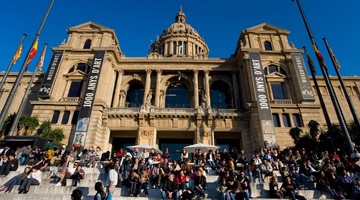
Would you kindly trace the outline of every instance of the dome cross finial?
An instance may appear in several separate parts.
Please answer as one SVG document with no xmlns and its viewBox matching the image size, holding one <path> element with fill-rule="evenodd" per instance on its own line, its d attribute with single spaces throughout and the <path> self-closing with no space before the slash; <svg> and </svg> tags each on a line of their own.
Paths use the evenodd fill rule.
<svg viewBox="0 0 360 200">
<path fill-rule="evenodd" d="M 175 18 L 175 22 L 179 22 L 186 23 L 186 18 L 185 14 L 182 9 L 182 5 L 180 5 L 180 9 Z"/>
</svg>

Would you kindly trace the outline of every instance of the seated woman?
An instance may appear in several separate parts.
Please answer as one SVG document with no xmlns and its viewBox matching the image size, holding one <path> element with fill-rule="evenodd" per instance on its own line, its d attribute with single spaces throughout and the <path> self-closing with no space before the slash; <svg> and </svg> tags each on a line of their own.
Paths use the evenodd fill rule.
<svg viewBox="0 0 360 200">
<path fill-rule="evenodd" d="M 137 196 L 141 193 L 141 189 L 144 189 L 145 193 L 145 197 L 148 197 L 148 186 L 149 178 L 147 172 L 148 171 L 142 171 L 141 176 L 140 175 L 137 191 L 136 196 Z"/>
<path fill-rule="evenodd" d="M 231 198 L 229 194 L 229 193 L 226 192 L 227 188 L 227 182 L 225 178 L 223 178 L 219 181 L 220 183 L 220 184 L 218 188 L 217 189 L 217 193 L 218 191 L 221 200 L 230 200 Z"/>
<path fill-rule="evenodd" d="M 270 198 L 283 198 L 283 196 L 284 196 L 282 191 L 281 191 L 279 186 L 278 185 L 278 178 L 276 176 L 272 176 L 269 184 L 270 194 Z"/>
<path fill-rule="evenodd" d="M 66 179 L 69 179 L 71 176 L 67 168 L 62 168 L 60 177 L 57 177 L 57 178 L 55 186 L 66 186 Z"/>
<path fill-rule="evenodd" d="M 50 169 L 50 160 L 48 156 L 46 155 L 37 163 L 36 163 L 34 167 L 35 167 L 41 171 L 49 171 Z"/>
<path fill-rule="evenodd" d="M 130 183 L 130 194 L 128 194 L 132 197 L 136 195 L 137 193 L 138 184 L 139 180 L 139 175 L 135 172 L 133 171 L 131 174 L 129 179 Z"/>
<path fill-rule="evenodd" d="M 85 175 L 85 171 L 83 170 L 81 165 L 78 165 L 76 168 L 75 172 L 70 176 L 70 179 L 72 179 L 72 186 L 77 186 L 77 182 L 78 184 L 82 178 L 83 179 Z"/>
<path fill-rule="evenodd" d="M 298 194 L 298 190 L 295 183 L 292 180 L 290 176 L 287 176 L 281 187 L 281 190 L 285 191 L 284 196 L 288 196 L 291 200 L 295 200 L 297 199 L 302 200 L 306 200 L 306 198 Z"/>
<path fill-rule="evenodd" d="M 24 172 L 13 177 L 2 186 L 0 187 L 0 191 L 4 191 L 5 189 L 5 193 L 10 193 L 15 185 L 21 185 L 21 184 L 26 178 L 29 174 L 31 170 L 31 168 L 30 167 L 26 167 L 24 170 Z"/>
<path fill-rule="evenodd" d="M 182 200 L 191 200 L 193 198 L 194 194 L 194 185 L 193 180 L 190 179 L 190 175 L 188 173 L 185 178 L 185 182 L 183 182 L 181 189 L 182 192 L 181 197 Z"/>
<path fill-rule="evenodd" d="M 30 174 L 24 179 L 19 188 L 19 194 L 23 193 L 24 194 L 28 193 L 29 190 L 31 185 L 40 185 L 41 183 L 41 172 L 37 167 L 33 167 L 31 170 Z"/>
</svg>

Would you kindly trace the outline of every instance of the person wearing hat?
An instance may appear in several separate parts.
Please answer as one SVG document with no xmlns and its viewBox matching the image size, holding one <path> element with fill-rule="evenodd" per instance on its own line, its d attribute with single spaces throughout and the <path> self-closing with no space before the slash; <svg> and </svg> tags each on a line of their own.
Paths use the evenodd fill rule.
<svg viewBox="0 0 360 200">
<path fill-rule="evenodd" d="M 67 147 L 66 145 L 62 145 L 62 148 L 58 151 L 57 155 L 52 157 L 50 161 L 50 164 L 53 165 L 54 165 L 55 162 L 59 162 L 64 163 L 62 162 L 66 161 L 66 158 L 69 153 L 69 152 L 66 147 Z"/>
</svg>

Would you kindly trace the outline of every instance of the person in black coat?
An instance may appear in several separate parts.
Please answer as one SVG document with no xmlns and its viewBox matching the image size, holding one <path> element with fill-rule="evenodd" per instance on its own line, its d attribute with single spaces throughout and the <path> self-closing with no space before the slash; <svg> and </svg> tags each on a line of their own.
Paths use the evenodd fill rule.
<svg viewBox="0 0 360 200">
<path fill-rule="evenodd" d="M 179 186 L 177 182 L 175 181 L 174 174 L 169 174 L 168 178 L 164 183 L 162 189 L 162 196 L 163 200 L 172 199 L 173 199 L 177 200 L 179 196 Z"/>
<path fill-rule="evenodd" d="M 197 171 L 197 175 L 194 180 L 194 188 L 195 192 L 199 194 L 201 198 L 205 198 L 205 191 L 207 188 L 207 183 L 206 178 L 203 174 L 203 171 L 200 167 Z"/>
</svg>

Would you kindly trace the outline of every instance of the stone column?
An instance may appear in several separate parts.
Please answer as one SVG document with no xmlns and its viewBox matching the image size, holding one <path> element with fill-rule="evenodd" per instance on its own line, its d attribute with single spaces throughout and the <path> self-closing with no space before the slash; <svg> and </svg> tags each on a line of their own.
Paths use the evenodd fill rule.
<svg viewBox="0 0 360 200">
<path fill-rule="evenodd" d="M 163 55 L 167 56 L 168 54 L 168 47 L 169 43 L 168 42 L 164 44 L 164 54 Z"/>
<path fill-rule="evenodd" d="M 239 90 L 237 78 L 235 71 L 234 73 L 232 73 L 233 88 L 235 105 L 235 108 L 238 109 L 240 108 L 240 103 Z"/>
<path fill-rule="evenodd" d="M 122 81 L 123 74 L 123 70 L 118 70 L 117 73 L 117 81 L 115 87 L 115 91 L 113 95 L 113 103 L 112 107 L 117 108 L 119 107 L 119 99 L 120 89 Z"/>
<path fill-rule="evenodd" d="M 199 96 L 198 81 L 198 70 L 194 70 L 194 75 L 193 73 L 194 79 L 193 78 L 194 84 L 194 107 L 197 108 L 199 107 Z"/>
<path fill-rule="evenodd" d="M 123 90 L 121 90 L 119 96 L 120 94 L 119 101 L 119 107 L 125 107 L 126 96 L 126 92 Z"/>
<path fill-rule="evenodd" d="M 157 107 L 159 107 L 160 97 L 160 89 L 161 75 L 162 71 L 160 70 L 156 70 L 157 72 L 156 86 L 155 97 L 155 107 L 159 108 Z"/>
<path fill-rule="evenodd" d="M 169 53 L 170 51 L 169 55 L 173 55 L 173 41 L 170 41 L 169 44 L 170 48 L 169 46 L 170 50 Z"/>
<path fill-rule="evenodd" d="M 146 103 L 147 97 L 150 91 L 151 83 L 151 70 L 149 69 L 147 70 L 146 71 L 146 79 L 144 91 L 143 104 L 144 105 Z"/>
<path fill-rule="evenodd" d="M 205 70 L 204 73 L 205 71 L 205 81 L 204 79 L 205 83 L 205 87 L 206 101 L 207 107 L 211 107 L 210 96 L 210 92 L 209 77 L 209 70 Z"/>
</svg>

